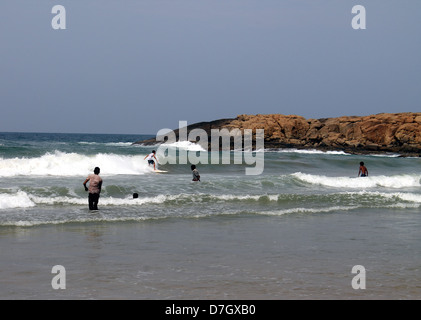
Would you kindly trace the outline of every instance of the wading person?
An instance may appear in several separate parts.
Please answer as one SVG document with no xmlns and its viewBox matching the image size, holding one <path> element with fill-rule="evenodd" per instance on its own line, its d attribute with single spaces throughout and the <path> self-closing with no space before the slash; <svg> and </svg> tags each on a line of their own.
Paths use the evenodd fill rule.
<svg viewBox="0 0 421 320">
<path fill-rule="evenodd" d="M 363 177 L 367 177 L 368 175 L 368 170 L 364 164 L 364 162 L 360 162 L 360 166 L 358 176 Z"/>
<path fill-rule="evenodd" d="M 200 181 L 200 175 L 195 165 L 191 165 L 191 169 L 192 171 L 193 177 L 192 181 Z"/>
<path fill-rule="evenodd" d="M 85 188 L 86 189 L 84 190 L 89 192 L 88 199 L 89 206 L 89 210 L 98 210 L 98 205 L 103 179 L 99 176 L 100 170 L 99 166 L 94 169 L 94 174 L 90 174 L 84 182 L 83 184 Z M 89 182 L 89 188 L 85 185 Z"/>
</svg>

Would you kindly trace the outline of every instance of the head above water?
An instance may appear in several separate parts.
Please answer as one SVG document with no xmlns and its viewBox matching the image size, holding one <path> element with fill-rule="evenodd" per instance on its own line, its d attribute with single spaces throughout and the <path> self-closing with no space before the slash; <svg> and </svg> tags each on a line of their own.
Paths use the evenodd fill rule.
<svg viewBox="0 0 421 320">
<path fill-rule="evenodd" d="M 134 199 L 138 198 L 138 193 L 133 193 L 133 197 Z"/>
<path fill-rule="evenodd" d="M 360 166 L 364 166 L 364 162 L 360 162 Z"/>
<path fill-rule="evenodd" d="M 99 167 L 95 167 L 94 172 L 94 174 L 98 175 L 100 172 L 100 168 Z"/>
</svg>

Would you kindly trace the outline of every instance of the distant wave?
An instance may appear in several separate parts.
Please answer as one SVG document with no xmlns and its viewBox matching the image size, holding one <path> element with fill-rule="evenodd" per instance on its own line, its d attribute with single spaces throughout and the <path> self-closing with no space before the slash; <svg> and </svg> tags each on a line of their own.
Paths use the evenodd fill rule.
<svg viewBox="0 0 421 320">
<path fill-rule="evenodd" d="M 420 187 L 421 175 L 407 175 L 409 174 L 390 176 L 371 176 L 362 178 L 360 177 L 331 177 L 320 175 L 305 174 L 305 173 L 298 172 L 291 175 L 295 178 L 306 183 L 325 186 L 327 187 L 344 188 L 354 188 L 358 189 L 382 187 L 398 189 L 408 187 Z"/>
<path fill-rule="evenodd" d="M 352 155 L 343 151 L 324 151 L 313 149 L 301 149 L 289 148 L 287 149 L 280 149 L 272 150 L 274 149 L 264 150 L 267 152 L 289 153 L 311 154 L 318 154 L 337 155 Z"/>
<path fill-rule="evenodd" d="M 314 149 L 306 149 L 286 148 L 282 148 L 278 149 L 265 149 L 265 152 L 290 153 L 306 154 L 313 155 L 311 154 L 318 155 L 316 154 L 325 155 L 334 155 L 351 156 L 352 154 L 342 151 L 325 151 Z M 377 154 L 365 154 L 364 156 L 384 158 L 397 158 L 401 156 L 400 154 L 394 153 L 381 153 Z M 407 157 L 410 158 L 417 158 L 415 157 Z"/>
<path fill-rule="evenodd" d="M 164 148 L 172 148 L 185 150 L 190 151 L 197 151 L 206 152 L 209 150 L 206 150 L 199 145 L 201 144 L 197 144 L 189 141 L 176 141 L 178 142 L 168 143 L 159 143 L 151 144 L 145 145 L 147 144 L 137 144 L 137 146 L 139 146 L 147 148 L 153 148 L 159 150 L 157 149 L 161 147 Z"/>
<path fill-rule="evenodd" d="M 359 208 L 358 206 L 348 206 L 350 207 L 342 206 L 332 206 L 334 207 L 313 208 L 305 208 L 301 207 L 288 209 L 273 211 L 267 211 L 260 213 L 263 215 L 281 215 L 292 214 L 296 213 L 301 214 L 322 213 L 325 213 L 337 211 L 347 211 Z"/>
<path fill-rule="evenodd" d="M 204 149 L 200 146 L 201 145 L 188 141 L 180 141 L 176 142 L 168 144 L 162 144 L 162 146 L 166 147 L 184 149 L 184 150 L 193 151 L 208 151 Z"/>
<path fill-rule="evenodd" d="M 406 202 L 421 203 L 421 194 L 407 193 L 389 193 L 391 194 L 383 193 L 372 193 L 373 195 L 377 195 L 382 197 L 391 199 L 395 200 L 402 200 Z"/>
<path fill-rule="evenodd" d="M 390 154 L 384 153 L 386 154 L 369 154 L 369 156 L 376 157 L 381 157 L 392 158 L 396 158 L 400 157 L 400 154 Z"/>
<path fill-rule="evenodd" d="M 78 144 L 85 145 L 99 145 L 112 146 L 121 147 L 130 146 L 134 143 L 130 142 L 111 142 L 107 143 L 93 142 L 88 142 L 80 141 L 82 142 L 78 142 Z"/>
<path fill-rule="evenodd" d="M 92 156 L 88 156 L 75 153 L 66 153 L 57 151 L 53 153 L 47 153 L 40 157 L 32 158 L 24 158 L 0 159 L 0 177 L 27 176 L 79 176 L 91 173 L 96 166 L 100 166 L 102 174 L 107 175 L 116 175 L 120 174 L 141 175 L 151 171 L 142 155 L 136 156 L 109 154 L 97 154 Z"/>
</svg>

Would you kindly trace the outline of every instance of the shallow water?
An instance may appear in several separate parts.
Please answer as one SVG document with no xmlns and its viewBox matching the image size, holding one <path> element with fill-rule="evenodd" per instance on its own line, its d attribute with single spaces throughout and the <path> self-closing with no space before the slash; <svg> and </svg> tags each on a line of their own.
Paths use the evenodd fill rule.
<svg viewBox="0 0 421 320">
<path fill-rule="evenodd" d="M 272 299 L 417 299 L 421 298 L 420 171 L 421 158 L 399 158 L 395 155 L 375 156 L 357 156 L 344 153 L 288 150 L 265 152 L 265 167 L 262 176 L 245 176 L 246 165 L 198 165 L 203 182 L 192 183 L 189 165 L 168 165 L 159 167 L 169 172 L 164 174 L 154 174 L 142 158 L 152 149 L 130 144 L 142 138 L 138 136 L 108 135 L 0 134 L 0 299 L 25 299 Z M 97 214 L 87 211 L 87 195 L 81 184 L 95 166 L 100 166 L 104 184 Z M 51 286 L 51 267 L 63 264 L 67 273 L 67 290 L 53 290 Z M 351 285 L 355 264 L 366 267 L 366 290 L 354 290 Z M 369 178 L 357 178 L 359 161 L 364 161 L 370 173 Z M 139 199 L 131 199 L 134 192 L 139 193 Z"/>
<path fill-rule="evenodd" d="M 2 258 L 0 265 L 2 283 L 0 298 L 21 299 L 249 299 L 417 299 L 421 297 L 419 215 L 418 210 L 411 210 L 403 214 L 395 210 L 389 209 L 385 211 L 380 210 L 319 213 L 309 215 L 261 216 L 223 216 L 180 220 L 175 218 L 137 223 L 81 223 L 27 228 L 5 227 L 1 229 Z M 66 267 L 66 290 L 53 290 L 51 269 L 55 264 Z M 353 265 L 363 265 L 366 269 L 366 290 L 354 290 L 350 284 L 354 276 L 351 272 Z"/>
</svg>

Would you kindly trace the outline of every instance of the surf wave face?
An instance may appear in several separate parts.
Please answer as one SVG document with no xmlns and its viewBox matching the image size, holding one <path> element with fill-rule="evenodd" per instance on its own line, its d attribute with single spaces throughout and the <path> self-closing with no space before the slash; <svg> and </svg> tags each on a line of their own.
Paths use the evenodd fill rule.
<svg viewBox="0 0 421 320">
<path fill-rule="evenodd" d="M 309 184 L 335 188 L 342 188 L 361 189 L 382 187 L 386 188 L 397 189 L 413 187 L 420 187 L 421 175 L 409 175 L 407 174 L 391 176 L 380 176 L 358 177 L 331 177 L 320 175 L 307 174 L 299 172 L 291 175 L 298 180 Z"/>
<path fill-rule="evenodd" d="M 107 175 L 117 175 L 121 174 L 132 175 L 139 175 L 151 172 L 144 160 L 144 156 L 138 156 L 111 154 L 98 154 L 90 156 L 74 153 L 64 153 L 56 150 L 54 153 L 48 153 L 40 157 L 34 158 L 24 158 L 0 159 L 0 177 L 27 176 L 78 176 L 90 174 L 96 166 L 100 166 L 103 173 Z"/>
<path fill-rule="evenodd" d="M 25 192 L 20 191 L 14 194 L 0 194 L 0 210 L 6 209 L 19 208 L 26 208 L 35 207 L 36 205 L 29 197 Z"/>
</svg>

